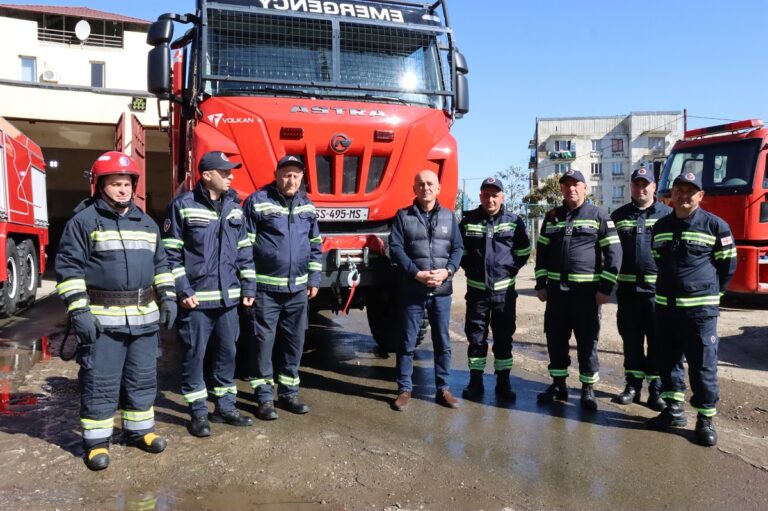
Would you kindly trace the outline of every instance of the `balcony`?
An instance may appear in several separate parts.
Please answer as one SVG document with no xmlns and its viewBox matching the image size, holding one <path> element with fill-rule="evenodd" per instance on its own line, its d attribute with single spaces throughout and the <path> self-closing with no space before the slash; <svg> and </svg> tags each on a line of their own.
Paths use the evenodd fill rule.
<svg viewBox="0 0 768 511">
<path fill-rule="evenodd" d="M 123 40 L 122 36 L 118 36 L 94 33 L 90 34 L 84 41 L 80 41 L 77 37 L 75 31 L 38 27 L 38 40 L 41 41 L 65 44 L 70 45 L 81 45 L 102 47 L 123 48 Z"/>
<path fill-rule="evenodd" d="M 536 168 L 537 163 L 537 159 L 535 156 L 531 156 L 529 160 L 528 168 L 531 169 Z"/>
<path fill-rule="evenodd" d="M 551 160 L 572 160 L 576 158 L 576 151 L 552 151 L 548 153 L 548 158 Z"/>
</svg>

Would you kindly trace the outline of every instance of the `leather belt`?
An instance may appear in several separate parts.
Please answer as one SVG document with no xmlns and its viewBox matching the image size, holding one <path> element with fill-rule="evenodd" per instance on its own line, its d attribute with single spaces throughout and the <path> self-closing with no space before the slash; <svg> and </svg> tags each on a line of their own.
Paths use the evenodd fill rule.
<svg viewBox="0 0 768 511">
<path fill-rule="evenodd" d="M 148 288 L 129 291 L 113 291 L 88 289 L 87 291 L 91 304 L 105 306 L 145 306 L 154 301 L 155 297 L 154 288 L 150 287 Z"/>
</svg>

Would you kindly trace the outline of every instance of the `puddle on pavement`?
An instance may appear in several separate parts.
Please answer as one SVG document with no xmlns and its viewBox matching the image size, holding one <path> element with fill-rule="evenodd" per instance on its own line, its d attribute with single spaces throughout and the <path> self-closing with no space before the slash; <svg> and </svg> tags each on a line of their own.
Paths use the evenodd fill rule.
<svg viewBox="0 0 768 511">
<path fill-rule="evenodd" d="M 51 359 L 48 337 L 44 335 L 42 338 L 29 342 L 24 343 L 0 338 L 0 415 L 22 415 L 37 407 L 40 396 L 34 394 L 17 392 L 18 387 L 24 380 L 25 376 L 37 362 Z"/>
<path fill-rule="evenodd" d="M 237 511 L 242 510 L 279 511 L 316 509 L 323 506 L 323 502 L 308 501 L 292 496 L 275 494 L 271 490 L 267 496 L 255 488 L 251 490 L 233 489 L 229 488 L 225 490 L 219 489 L 196 494 L 176 492 L 169 490 L 155 492 L 135 493 L 127 492 L 116 495 L 113 501 L 114 507 L 105 502 L 106 508 L 118 511 L 159 511 L 218 510 Z"/>
</svg>

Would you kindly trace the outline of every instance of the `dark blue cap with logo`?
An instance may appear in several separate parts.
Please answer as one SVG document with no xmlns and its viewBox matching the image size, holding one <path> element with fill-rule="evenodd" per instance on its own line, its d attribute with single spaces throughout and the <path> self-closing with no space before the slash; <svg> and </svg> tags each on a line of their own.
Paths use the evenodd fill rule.
<svg viewBox="0 0 768 511">
<path fill-rule="evenodd" d="M 211 151 L 204 154 L 199 163 L 198 168 L 199 172 L 215 170 L 230 170 L 240 168 L 243 164 L 231 162 L 223 152 L 219 151 Z"/>
<path fill-rule="evenodd" d="M 291 166 L 299 168 L 303 173 L 306 169 L 304 162 L 299 158 L 293 155 L 286 155 L 277 162 L 276 170 Z"/>
<path fill-rule="evenodd" d="M 653 172 L 649 170 L 644 167 L 640 167 L 633 172 L 631 176 L 631 181 L 633 182 L 639 179 L 643 179 L 650 183 L 654 183 L 655 181 Z"/>
<path fill-rule="evenodd" d="M 563 183 L 564 180 L 568 178 L 574 179 L 578 182 L 586 183 L 585 179 L 583 175 L 579 170 L 573 169 L 569 169 L 559 178 L 559 183 Z"/>
<path fill-rule="evenodd" d="M 498 179 L 494 177 L 488 177 L 482 181 L 481 189 L 488 187 L 494 187 L 501 191 L 504 190 L 502 182 Z"/>
<path fill-rule="evenodd" d="M 691 184 L 695 186 L 700 190 L 703 188 L 700 175 L 696 174 L 692 172 L 683 172 L 675 178 L 673 182 L 673 186 L 679 184 L 687 183 Z"/>
</svg>

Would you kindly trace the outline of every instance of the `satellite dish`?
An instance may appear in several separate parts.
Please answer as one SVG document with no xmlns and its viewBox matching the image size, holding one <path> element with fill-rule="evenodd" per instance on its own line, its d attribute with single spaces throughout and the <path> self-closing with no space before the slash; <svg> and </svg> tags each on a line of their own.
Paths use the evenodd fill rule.
<svg viewBox="0 0 768 511">
<path fill-rule="evenodd" d="M 81 20 L 76 23 L 75 29 L 75 34 L 78 40 L 84 41 L 90 36 L 91 30 L 90 24 L 85 20 Z"/>
</svg>

